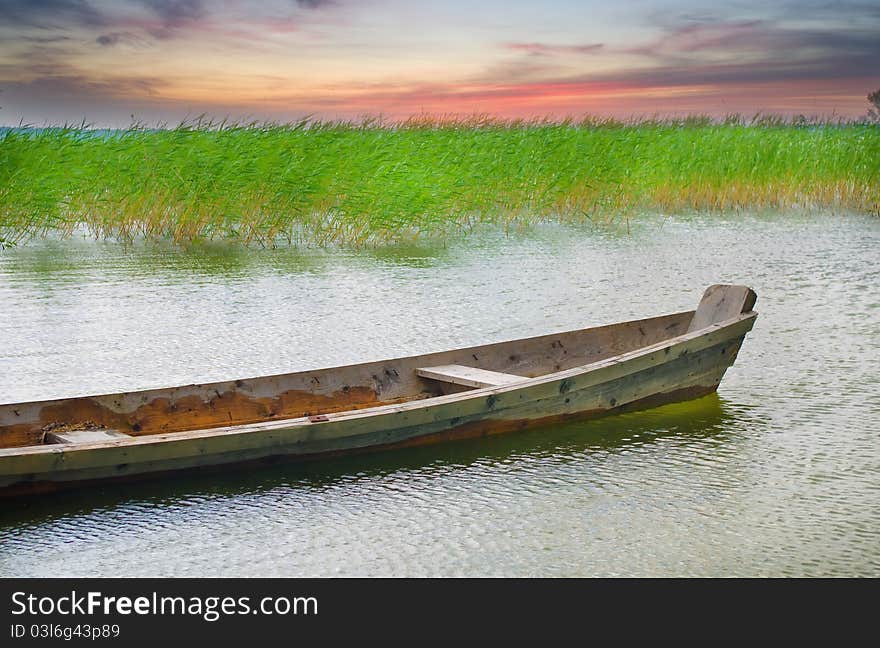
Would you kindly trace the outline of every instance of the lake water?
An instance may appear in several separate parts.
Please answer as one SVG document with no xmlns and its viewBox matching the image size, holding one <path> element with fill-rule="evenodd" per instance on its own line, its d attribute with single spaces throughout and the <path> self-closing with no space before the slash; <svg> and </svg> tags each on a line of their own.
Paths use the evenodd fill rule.
<svg viewBox="0 0 880 648">
<path fill-rule="evenodd" d="M 0 401 L 7 402 L 203 382 L 357 362 L 534 335 L 694 308 L 707 284 L 723 282 L 749 283 L 758 293 L 759 320 L 715 396 L 640 413 L 462 442 L 310 463 L 119 485 L 3 502 L 0 514 L 0 576 L 191 576 L 476 575 L 553 576 L 880 575 L 880 218 L 851 214 L 641 217 L 628 229 L 544 226 L 509 235 L 491 230 L 443 245 L 403 246 L 363 251 L 201 249 L 187 252 L 161 246 L 125 247 L 83 239 L 38 242 L 0 253 Z"/>
</svg>

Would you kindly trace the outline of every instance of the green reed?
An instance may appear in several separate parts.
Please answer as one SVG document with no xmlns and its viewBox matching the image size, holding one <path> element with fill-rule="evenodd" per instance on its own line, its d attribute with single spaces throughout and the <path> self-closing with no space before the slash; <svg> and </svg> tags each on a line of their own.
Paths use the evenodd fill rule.
<svg viewBox="0 0 880 648">
<path fill-rule="evenodd" d="M 723 210 L 780 208 L 828 208 L 880 213 L 880 126 L 865 123 L 795 122 L 764 118 L 747 122 L 735 117 L 719 123 L 700 117 L 679 121 L 507 121 L 476 117 L 467 119 L 414 119 L 391 124 L 368 120 L 360 123 L 305 121 L 289 124 L 232 124 L 201 121 L 163 129 L 134 128 L 109 132 L 79 128 L 11 129 L 0 135 L 0 246 L 56 230 L 66 234 L 81 226 L 98 236 L 124 239 L 160 238 L 182 243 L 207 239 L 229 239 L 245 243 L 340 244 L 355 245 L 463 231 L 485 222 L 508 226 L 550 220 L 563 222 L 608 221 L 642 210 Z"/>
</svg>

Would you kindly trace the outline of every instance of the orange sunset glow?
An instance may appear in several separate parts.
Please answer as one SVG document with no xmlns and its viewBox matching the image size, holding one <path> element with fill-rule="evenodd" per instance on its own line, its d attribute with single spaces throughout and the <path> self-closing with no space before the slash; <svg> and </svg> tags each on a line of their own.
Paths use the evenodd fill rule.
<svg viewBox="0 0 880 648">
<path fill-rule="evenodd" d="M 731 9 L 709 3 L 652 1 L 628 3 L 546 2 L 431 3 L 396 0 L 276 0 L 272 2 L 175 0 L 0 0 L 0 121 L 6 125 L 79 122 L 118 126 L 135 119 L 146 122 L 173 121 L 204 113 L 217 117 L 285 121 L 310 116 L 328 119 L 350 119 L 369 114 L 397 119 L 417 114 L 488 113 L 504 117 L 577 116 L 587 114 L 621 117 L 699 113 L 711 115 L 768 113 L 855 117 L 865 114 L 865 94 L 880 83 L 876 69 L 880 58 L 880 7 L 866 3 L 742 3 Z"/>
</svg>

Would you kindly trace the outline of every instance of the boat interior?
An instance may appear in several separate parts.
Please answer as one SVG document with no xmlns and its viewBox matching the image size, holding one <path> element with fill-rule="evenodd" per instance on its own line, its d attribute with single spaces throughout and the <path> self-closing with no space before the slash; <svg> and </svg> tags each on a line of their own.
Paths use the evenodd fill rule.
<svg viewBox="0 0 880 648">
<path fill-rule="evenodd" d="M 150 390 L 22 403 L 0 404 L 0 449 L 58 443 L 77 444 L 130 436 L 142 436 L 307 417 L 317 420 L 327 414 L 418 400 L 475 389 L 508 384 L 596 362 L 673 338 L 752 308 L 755 293 L 744 287 L 710 286 L 697 310 L 591 328 L 403 358 L 285 374 Z M 730 289 L 743 291 L 732 300 Z"/>
<path fill-rule="evenodd" d="M 105 395 L 80 397 L 30 403 L 0 404 L 0 449 L 51 443 L 87 443 L 122 436 L 139 436 L 303 417 L 319 417 L 326 414 L 417 400 L 484 387 L 504 385 L 602 360 L 686 333 L 693 311 L 601 327 L 416 356 L 324 369 L 214 383 Z"/>
</svg>

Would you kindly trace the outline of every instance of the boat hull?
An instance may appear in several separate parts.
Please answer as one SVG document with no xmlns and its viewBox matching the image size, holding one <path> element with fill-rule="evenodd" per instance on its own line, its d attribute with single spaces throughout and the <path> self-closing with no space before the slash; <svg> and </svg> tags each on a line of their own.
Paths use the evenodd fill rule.
<svg viewBox="0 0 880 648">
<path fill-rule="evenodd" d="M 293 460 L 416 445 L 503 433 L 572 420 L 579 420 L 700 397 L 716 390 L 727 368 L 733 364 L 746 333 L 752 328 L 756 314 L 750 311 L 716 324 L 610 358 L 509 385 L 452 393 L 421 400 L 312 417 L 152 435 L 76 446 L 31 446 L 0 450 L 0 496 L 51 491 L 101 481 L 140 478 L 184 470 L 215 469 L 226 465 Z"/>
</svg>

